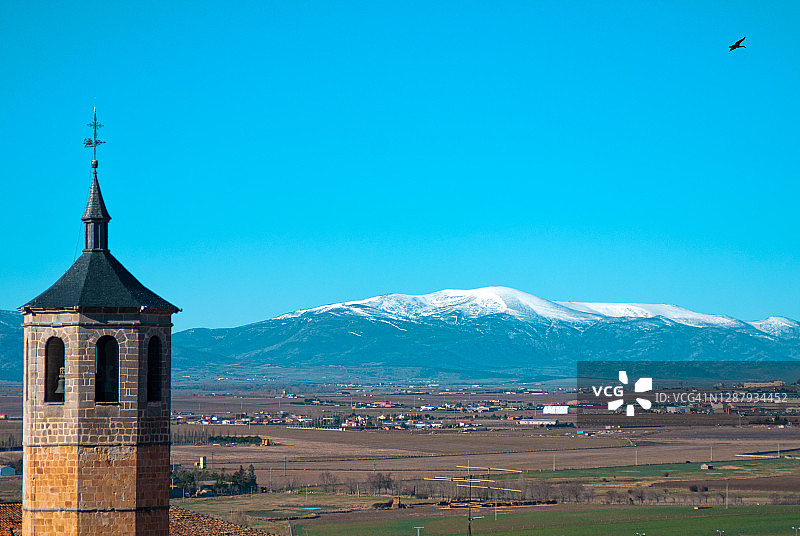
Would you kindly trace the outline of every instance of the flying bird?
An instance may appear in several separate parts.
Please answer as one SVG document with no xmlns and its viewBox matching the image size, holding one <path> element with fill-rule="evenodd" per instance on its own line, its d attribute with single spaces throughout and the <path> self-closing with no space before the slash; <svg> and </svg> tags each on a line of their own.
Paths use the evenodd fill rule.
<svg viewBox="0 0 800 536">
<path fill-rule="evenodd" d="M 732 51 L 737 48 L 746 48 L 746 46 L 740 44 L 745 40 L 746 37 L 743 37 L 732 45 L 729 45 L 729 51 Z"/>
</svg>

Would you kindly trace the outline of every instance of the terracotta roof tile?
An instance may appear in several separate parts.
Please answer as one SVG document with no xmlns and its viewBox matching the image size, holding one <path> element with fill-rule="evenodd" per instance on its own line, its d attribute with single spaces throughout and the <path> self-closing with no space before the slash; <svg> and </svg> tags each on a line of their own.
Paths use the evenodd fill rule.
<svg viewBox="0 0 800 536">
<path fill-rule="evenodd" d="M 169 511 L 170 529 L 170 536 L 276 536 L 271 533 L 242 526 L 213 517 L 197 513 L 177 507 L 171 506 Z M 0 503 L 0 536 L 21 536 L 21 503 Z"/>
</svg>

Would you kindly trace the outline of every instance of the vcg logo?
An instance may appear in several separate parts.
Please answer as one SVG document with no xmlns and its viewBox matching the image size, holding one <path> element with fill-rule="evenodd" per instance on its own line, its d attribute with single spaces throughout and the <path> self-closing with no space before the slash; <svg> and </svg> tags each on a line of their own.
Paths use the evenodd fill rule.
<svg viewBox="0 0 800 536">
<path fill-rule="evenodd" d="M 608 409 L 611 411 L 616 411 L 625 403 L 624 396 L 624 386 L 629 384 L 627 371 L 619 371 L 619 380 L 622 385 L 610 386 L 591 386 L 595 397 L 616 398 L 608 402 Z M 634 393 L 640 393 L 647 392 L 652 390 L 652 378 L 641 378 L 634 383 Z M 652 405 L 650 400 L 636 396 L 636 403 L 646 410 L 650 409 Z M 635 407 L 633 403 L 628 403 L 626 409 L 626 416 L 635 416 Z"/>
</svg>

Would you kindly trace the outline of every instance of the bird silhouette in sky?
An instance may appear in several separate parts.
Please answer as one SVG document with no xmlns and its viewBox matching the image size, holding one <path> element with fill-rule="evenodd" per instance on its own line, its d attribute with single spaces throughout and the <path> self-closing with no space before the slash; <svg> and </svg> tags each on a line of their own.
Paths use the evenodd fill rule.
<svg viewBox="0 0 800 536">
<path fill-rule="evenodd" d="M 745 40 L 746 37 L 743 37 L 732 45 L 729 45 L 729 51 L 732 51 L 738 48 L 746 48 L 746 46 L 740 44 Z"/>
</svg>

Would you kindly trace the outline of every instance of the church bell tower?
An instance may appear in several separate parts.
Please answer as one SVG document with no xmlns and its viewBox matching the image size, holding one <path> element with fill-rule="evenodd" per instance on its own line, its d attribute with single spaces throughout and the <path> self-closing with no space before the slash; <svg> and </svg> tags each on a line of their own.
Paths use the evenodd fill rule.
<svg viewBox="0 0 800 536">
<path fill-rule="evenodd" d="M 110 252 L 108 230 L 110 218 L 98 183 L 96 149 L 102 141 L 98 140 L 96 111 L 93 122 L 94 136 L 83 143 L 95 151 L 87 205 L 81 219 L 85 229 L 85 246 L 81 255 L 55 284 L 19 309 L 24 315 L 24 361 L 23 426 L 24 458 L 22 535 L 169 536 L 170 422 L 170 372 L 171 316 L 180 310 L 142 285 Z"/>
</svg>

